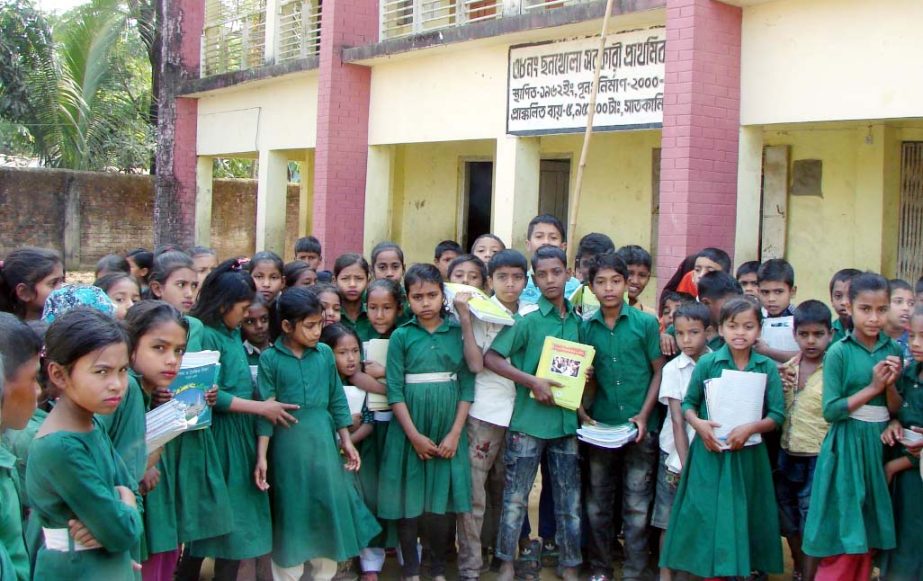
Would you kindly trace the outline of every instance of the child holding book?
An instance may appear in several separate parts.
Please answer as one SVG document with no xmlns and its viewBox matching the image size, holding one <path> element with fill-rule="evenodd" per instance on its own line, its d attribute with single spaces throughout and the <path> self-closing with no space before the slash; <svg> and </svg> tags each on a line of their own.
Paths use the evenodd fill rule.
<svg viewBox="0 0 923 581">
<path fill-rule="evenodd" d="M 600 310 L 581 325 L 580 342 L 595 347 L 594 372 L 595 393 L 584 397 L 588 415 L 582 414 L 583 423 L 601 423 L 613 426 L 630 422 L 638 427 L 637 441 L 616 449 L 587 445 L 588 477 L 586 508 L 589 536 L 588 551 L 593 580 L 608 580 L 612 575 L 613 513 L 617 506 L 621 509 L 626 558 L 622 570 L 624 578 L 631 579 L 643 577 L 647 563 L 648 531 L 648 512 L 653 499 L 657 448 L 656 439 L 648 436 L 648 421 L 656 403 L 664 361 L 659 344 L 659 323 L 654 316 L 628 306 L 624 298 L 630 277 L 628 266 L 617 253 L 598 255 L 588 271 L 590 288 L 601 304 Z M 660 418 L 655 418 L 650 427 L 656 433 Z M 620 495 L 622 503 L 615 503 Z"/>
<path fill-rule="evenodd" d="M 487 280 L 488 276 L 487 265 L 481 259 L 469 254 L 463 254 L 454 259 L 449 265 L 447 269 L 448 276 L 446 280 L 452 283 L 464 284 L 470 286 L 483 290 L 487 290 Z"/>
<path fill-rule="evenodd" d="M 811 495 L 811 507 L 804 529 L 803 550 L 806 555 L 821 559 L 816 578 L 820 581 L 838 579 L 867 579 L 871 572 L 873 549 L 888 550 L 896 547 L 892 505 L 885 475 L 881 437 L 892 414 L 899 410 L 902 401 L 895 385 L 902 372 L 901 348 L 882 332 L 890 304 L 890 289 L 887 279 L 875 273 L 863 273 L 851 279 L 848 294 L 853 331 L 831 347 L 824 361 L 823 413 L 830 426 L 819 453 Z"/>
<path fill-rule="evenodd" d="M 754 570 L 770 573 L 781 573 L 783 565 L 778 522 L 771 471 L 765 444 L 746 445 L 752 436 L 776 429 L 784 420 L 784 405 L 780 378 L 775 363 L 752 350 L 760 334 L 760 307 L 743 297 L 729 300 L 722 306 L 719 320 L 720 330 L 726 344 L 715 352 L 702 356 L 693 372 L 682 407 L 686 421 L 693 427 L 697 436 L 692 442 L 674 503 L 660 561 L 661 566 L 707 578 L 747 576 Z M 721 377 L 725 370 L 740 371 L 765 375 L 764 418 L 734 427 L 723 441 L 719 440 L 714 431 L 718 424 L 710 419 L 705 393 L 707 380 Z"/>
</svg>

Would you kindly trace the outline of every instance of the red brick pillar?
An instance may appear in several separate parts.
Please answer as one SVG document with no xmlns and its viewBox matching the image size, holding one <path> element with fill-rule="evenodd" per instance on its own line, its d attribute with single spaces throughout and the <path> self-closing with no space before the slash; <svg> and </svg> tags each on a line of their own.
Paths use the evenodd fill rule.
<svg viewBox="0 0 923 581">
<path fill-rule="evenodd" d="M 657 272 L 660 290 L 686 256 L 706 246 L 718 246 L 733 255 L 735 238 L 737 173 L 740 96 L 741 9 L 712 0 L 667 0 L 667 39 L 662 144 Z"/>
<path fill-rule="evenodd" d="M 368 148 L 368 125 L 371 70 L 366 67 L 342 63 L 341 52 L 344 47 L 368 44 L 378 41 L 378 3 L 374 0 L 337 0 L 325 3 L 322 15 L 322 32 L 319 59 L 318 109 L 314 178 L 312 233 L 322 241 L 327 266 L 331 265 L 336 256 L 346 252 L 362 252 L 363 242 L 365 189 Z"/>
</svg>

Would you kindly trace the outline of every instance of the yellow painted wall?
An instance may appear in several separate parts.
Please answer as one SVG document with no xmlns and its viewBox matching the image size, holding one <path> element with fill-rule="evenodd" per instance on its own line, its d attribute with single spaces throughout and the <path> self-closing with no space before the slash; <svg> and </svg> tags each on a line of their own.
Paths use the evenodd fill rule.
<svg viewBox="0 0 923 581">
<path fill-rule="evenodd" d="M 923 17 L 923 2 L 916 0 L 781 0 L 744 8 L 741 66 L 741 121 L 742 125 L 813 121 L 923 117 L 923 81 L 919 61 L 923 48 L 923 37 L 919 30 Z"/>
<path fill-rule="evenodd" d="M 231 89 L 202 94 L 198 101 L 197 151 L 199 155 L 218 156 L 257 152 L 261 149 L 314 149 L 316 142 L 317 91 L 316 71 L 304 74 L 237 86 Z"/>
</svg>

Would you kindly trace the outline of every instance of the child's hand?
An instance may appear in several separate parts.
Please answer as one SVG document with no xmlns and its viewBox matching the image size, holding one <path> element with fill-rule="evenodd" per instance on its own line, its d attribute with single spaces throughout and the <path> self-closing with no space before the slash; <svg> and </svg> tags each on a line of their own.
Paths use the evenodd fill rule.
<svg viewBox="0 0 923 581">
<path fill-rule="evenodd" d="M 897 356 L 887 356 L 884 362 L 889 365 L 891 372 L 891 376 L 889 386 L 897 382 L 903 372 L 903 362 L 901 358 Z"/>
<path fill-rule="evenodd" d="M 438 455 L 438 448 L 432 440 L 418 433 L 415 437 L 411 438 L 411 442 L 418 456 L 422 460 L 428 460 Z"/>
<path fill-rule="evenodd" d="M 691 425 L 702 440 L 707 449 L 713 452 L 722 452 L 725 448 L 717 438 L 714 433 L 714 428 L 720 427 L 720 423 L 710 420 L 698 419 Z"/>
<path fill-rule="evenodd" d="M 470 310 L 468 304 L 473 295 L 469 292 L 459 292 L 455 294 L 453 302 L 456 311 L 460 319 L 470 317 Z"/>
<path fill-rule="evenodd" d="M 677 353 L 677 344 L 675 338 L 667 332 L 661 333 L 660 342 L 662 354 L 667 357 L 671 357 Z"/>
<path fill-rule="evenodd" d="M 757 338 L 756 342 L 753 345 L 753 350 L 760 354 L 764 355 L 768 347 L 766 343 L 761 338 Z"/>
<path fill-rule="evenodd" d="M 891 380 L 893 375 L 892 366 L 886 360 L 878 363 L 873 367 L 873 374 L 871 386 L 878 394 L 884 391 Z"/>
<path fill-rule="evenodd" d="M 361 414 L 352 414 L 352 424 L 349 428 L 349 432 L 353 432 L 358 429 L 361 425 Z"/>
<path fill-rule="evenodd" d="M 881 438 L 882 443 L 889 446 L 894 446 L 903 436 L 903 430 L 902 426 L 898 420 L 892 419 L 882 433 Z"/>
<path fill-rule="evenodd" d="M 577 411 L 578 419 L 581 424 L 588 425 L 595 425 L 596 421 L 590 417 L 583 407 L 582 405 Z"/>
<path fill-rule="evenodd" d="M 923 450 L 923 440 L 912 442 L 905 440 L 901 440 L 902 444 L 909 453 L 917 458 L 921 457 L 921 450 Z M 911 425 L 910 430 L 923 435 L 923 428 L 912 426 Z"/>
<path fill-rule="evenodd" d="M 450 459 L 456 455 L 460 434 L 450 431 L 443 439 L 438 448 L 438 455 L 443 458 Z"/>
<path fill-rule="evenodd" d="M 595 371 L 594 367 L 592 366 L 588 366 L 586 370 L 586 379 L 589 380 L 593 379 Z"/>
<path fill-rule="evenodd" d="M 146 495 L 158 485 L 161 476 L 160 472 L 156 466 L 151 466 L 145 473 L 139 484 L 140 493 Z"/>
<path fill-rule="evenodd" d="M 752 434 L 752 430 L 746 425 L 742 425 L 733 429 L 728 435 L 725 441 L 727 449 L 734 451 L 743 448 L 749 438 Z"/>
<path fill-rule="evenodd" d="M 120 485 L 114 486 L 114 488 L 123 503 L 133 508 L 137 508 L 137 499 L 134 492 L 130 488 Z"/>
<path fill-rule="evenodd" d="M 152 394 L 152 408 L 163 404 L 169 401 L 173 398 L 172 392 L 166 387 L 161 387 L 154 390 Z"/>
<path fill-rule="evenodd" d="M 341 439 L 341 449 L 347 461 L 344 468 L 348 471 L 355 472 L 359 470 L 361 466 L 361 459 L 359 454 L 351 440 L 347 439 L 345 440 Z"/>
<path fill-rule="evenodd" d="M 638 434 L 635 441 L 637 443 L 641 443 L 646 436 L 647 431 L 646 427 L 647 423 L 647 419 L 639 415 L 631 418 L 630 417 L 628 421 L 636 424 L 638 430 Z"/>
<path fill-rule="evenodd" d="M 385 378 L 386 374 L 384 366 L 376 362 L 368 360 L 363 363 L 364 368 L 364 372 L 375 379 L 381 379 Z"/>
<path fill-rule="evenodd" d="M 218 388 L 219 389 L 217 385 L 213 385 L 212 387 L 205 392 L 205 401 L 208 406 L 215 406 L 217 399 Z"/>
<path fill-rule="evenodd" d="M 885 473 L 888 484 L 891 484 L 894 478 L 898 473 L 902 471 L 902 465 L 906 463 L 903 458 L 899 458 L 885 463 Z"/>
<path fill-rule="evenodd" d="M 786 364 L 778 368 L 782 382 L 784 391 L 795 391 L 797 388 L 797 373 L 792 365 Z"/>
<path fill-rule="evenodd" d="M 80 520 L 74 519 L 68 520 L 69 534 L 74 541 L 86 547 L 93 549 L 103 547 Z"/>
<path fill-rule="evenodd" d="M 275 400 L 268 400 L 261 403 L 261 415 L 275 425 L 280 425 L 284 427 L 288 427 L 293 424 L 299 423 L 296 418 L 287 412 L 290 410 L 297 410 L 300 406 L 294 404 L 282 403 Z"/>
<path fill-rule="evenodd" d="M 551 388 L 554 387 L 561 387 L 561 384 L 555 381 L 541 378 L 535 377 L 530 387 L 534 395 L 534 399 L 540 403 L 547 405 L 554 405 L 554 400 Z"/>
<path fill-rule="evenodd" d="M 255 465 L 254 474 L 254 481 L 257 488 L 262 491 L 267 491 L 270 487 L 267 478 L 268 469 L 266 457 L 258 457 Z"/>
</svg>

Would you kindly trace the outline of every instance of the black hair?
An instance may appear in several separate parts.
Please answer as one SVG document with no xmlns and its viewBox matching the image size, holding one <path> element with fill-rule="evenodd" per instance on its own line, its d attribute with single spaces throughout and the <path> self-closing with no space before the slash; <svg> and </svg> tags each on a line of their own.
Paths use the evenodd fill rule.
<svg viewBox="0 0 923 581">
<path fill-rule="evenodd" d="M 848 295 L 850 302 L 854 302 L 858 295 L 863 292 L 876 292 L 885 291 L 890 301 L 891 288 L 888 280 L 878 273 L 870 272 L 865 272 L 856 276 L 851 279 L 849 291 Z"/>
<path fill-rule="evenodd" d="M 295 243 L 294 248 L 295 253 L 314 253 L 321 257 L 322 253 L 322 246 L 320 242 L 316 237 L 309 235 L 298 239 Z"/>
<path fill-rule="evenodd" d="M 337 258 L 334 264 L 334 278 L 337 278 L 344 269 L 354 265 L 359 265 L 368 278 L 370 272 L 369 265 L 365 258 L 359 254 L 355 253 L 346 253 Z"/>
<path fill-rule="evenodd" d="M 153 253 L 155 258 L 160 255 L 169 252 L 183 252 L 183 250 L 178 244 L 170 243 L 164 243 L 166 244 L 157 245 L 155 248 Z"/>
<path fill-rule="evenodd" d="M 698 295 L 699 299 L 719 300 L 732 295 L 739 295 L 743 294 L 742 288 L 739 282 L 727 272 L 723 271 L 712 271 L 704 275 L 699 279 L 698 288 Z"/>
<path fill-rule="evenodd" d="M 723 325 L 726 321 L 730 320 L 739 315 L 747 312 L 751 312 L 755 314 L 758 323 L 762 325 L 762 312 L 758 302 L 742 296 L 731 299 L 724 303 L 721 308 L 719 318 L 719 325 Z"/>
<path fill-rule="evenodd" d="M 319 297 L 325 293 L 331 293 L 336 294 L 339 298 L 342 305 L 343 300 L 343 296 L 339 288 L 335 284 L 329 283 L 320 283 L 320 282 L 309 288 Z"/>
<path fill-rule="evenodd" d="M 136 278 L 129 274 L 124 272 L 115 272 L 103 276 L 94 281 L 93 285 L 108 293 L 109 290 L 118 283 L 124 280 L 129 280 L 136 285 L 140 293 L 140 284 Z"/>
<path fill-rule="evenodd" d="M 730 257 L 724 250 L 713 247 L 708 247 L 703 249 L 696 255 L 696 259 L 700 258 L 706 258 L 709 260 L 718 264 L 725 273 L 730 273 L 732 266 Z"/>
<path fill-rule="evenodd" d="M 250 260 L 246 265 L 246 268 L 248 272 L 252 273 L 259 263 L 267 262 L 271 262 L 281 275 L 284 270 L 284 262 L 280 256 L 274 252 L 270 251 L 262 251 L 253 255 Z"/>
<path fill-rule="evenodd" d="M 400 286 L 397 282 L 390 279 L 378 279 L 369 284 L 366 291 L 366 297 L 368 298 L 372 292 L 379 289 L 383 289 L 391 295 L 397 306 L 398 312 L 402 307 L 403 299 Z"/>
<path fill-rule="evenodd" d="M 417 263 L 411 266 L 407 271 L 404 278 L 404 285 L 405 291 L 409 293 L 410 287 L 416 284 L 425 283 L 432 283 L 438 285 L 444 294 L 443 284 L 443 280 L 437 267 L 433 264 Z"/>
<path fill-rule="evenodd" d="M 514 249 L 505 249 L 498 252 L 492 256 L 488 265 L 488 273 L 491 277 L 500 268 L 506 267 L 521 268 L 524 274 L 528 274 L 529 266 L 528 261 L 522 253 Z"/>
<path fill-rule="evenodd" d="M 831 279 L 829 285 L 829 293 L 832 297 L 834 287 L 836 283 L 848 282 L 863 272 L 854 268 L 845 268 L 836 272 Z"/>
<path fill-rule="evenodd" d="M 649 271 L 652 267 L 652 258 L 649 252 L 639 245 L 627 245 L 620 248 L 616 251 L 616 255 L 620 257 L 624 261 L 626 265 L 645 266 Z"/>
<path fill-rule="evenodd" d="M 191 257 L 186 253 L 179 251 L 170 251 L 158 255 L 154 258 L 152 267 L 147 278 L 149 284 L 155 282 L 162 286 L 166 284 L 167 280 L 178 270 L 186 268 L 194 271 L 194 264 Z M 151 298 L 156 298 L 151 291 Z"/>
<path fill-rule="evenodd" d="M 270 305 L 269 301 L 260 293 L 255 293 L 251 301 L 251 306 L 255 304 L 264 307 L 268 309 Z"/>
<path fill-rule="evenodd" d="M 447 270 L 447 276 L 450 277 L 455 268 L 465 263 L 471 263 L 477 268 L 481 275 L 483 283 L 486 283 L 488 276 L 488 271 L 487 267 L 481 259 L 471 254 L 461 254 L 451 261 Z"/>
<path fill-rule="evenodd" d="M 919 294 L 923 293 L 923 276 L 921 276 L 917 281 L 914 288 L 915 294 Z"/>
<path fill-rule="evenodd" d="M 613 270 L 620 275 L 627 281 L 629 276 L 627 264 L 621 257 L 613 253 L 604 253 L 596 256 L 590 266 L 588 272 L 588 281 L 591 285 L 598 273 L 603 270 Z"/>
<path fill-rule="evenodd" d="M 754 261 L 748 261 L 741 264 L 737 269 L 735 276 L 738 280 L 743 276 L 750 274 L 758 274 L 761 265 L 760 261 Z"/>
<path fill-rule="evenodd" d="M 675 291 L 665 291 L 661 294 L 660 301 L 660 306 L 659 311 L 662 316 L 667 301 L 671 301 L 678 302 L 682 305 L 691 302 L 696 302 L 694 297 L 688 294 Z"/>
<path fill-rule="evenodd" d="M 566 242 L 566 232 L 563 223 L 556 217 L 550 214 L 540 214 L 532 219 L 528 224 L 527 233 L 527 239 L 531 238 L 533 231 L 538 224 L 547 224 L 552 226 L 557 229 L 561 237 L 562 242 Z"/>
<path fill-rule="evenodd" d="M 215 250 L 211 248 L 203 246 L 194 246 L 187 250 L 187 254 L 191 257 L 194 258 L 198 256 L 205 256 L 205 255 L 218 257 Z"/>
<path fill-rule="evenodd" d="M 615 247 L 613 242 L 610 237 L 602 233 L 593 232 L 582 237 L 579 242 L 576 252 L 576 260 L 578 261 L 587 256 L 591 257 L 615 251 Z"/>
<path fill-rule="evenodd" d="M 126 329 L 112 317 L 92 308 L 86 307 L 78 307 L 67 312 L 52 323 L 45 336 L 45 356 L 47 361 L 56 363 L 68 369 L 81 358 L 97 350 L 119 343 L 129 344 L 129 338 Z"/>
<path fill-rule="evenodd" d="M 470 251 L 473 253 L 475 247 L 479 241 L 485 238 L 489 238 L 494 240 L 498 242 L 501 246 L 501 250 L 507 249 L 505 242 L 498 236 L 494 234 L 490 233 L 485 233 L 478 236 L 471 245 Z"/>
<path fill-rule="evenodd" d="M 436 245 L 434 253 L 434 259 L 439 261 L 445 252 L 453 252 L 458 255 L 464 254 L 464 251 L 460 244 L 452 240 L 444 240 Z"/>
<path fill-rule="evenodd" d="M 355 330 L 341 323 L 336 323 L 324 327 L 321 334 L 320 341 L 334 350 L 340 339 L 347 336 L 353 337 L 359 346 L 360 350 L 362 349 L 362 342 Z"/>
<path fill-rule="evenodd" d="M 696 302 L 685 302 L 673 314 L 674 326 L 678 318 L 684 318 L 693 321 L 698 321 L 702 323 L 704 328 L 708 328 L 712 323 L 710 310 L 706 305 Z"/>
<path fill-rule="evenodd" d="M 371 260 L 373 267 L 380 253 L 388 251 L 393 251 L 397 254 L 402 266 L 404 263 L 404 255 L 402 250 L 399 245 L 391 241 L 384 241 L 375 245 L 371 253 Z"/>
<path fill-rule="evenodd" d="M 292 287 L 305 272 L 310 270 L 316 274 L 316 270 L 308 265 L 304 260 L 297 260 L 289 262 L 285 265 L 282 271 L 285 287 Z"/>
<path fill-rule="evenodd" d="M 0 311 L 9 312 L 21 317 L 25 315 L 25 308 L 19 301 L 16 288 L 22 283 L 34 291 L 35 285 L 51 274 L 58 265 L 63 265 L 63 261 L 58 253 L 52 250 L 32 247 L 24 247 L 12 251 L 0 264 Z"/>
<path fill-rule="evenodd" d="M 6 380 L 12 379 L 16 374 L 19 368 L 40 353 L 42 348 L 42 341 L 40 337 L 29 325 L 10 313 L 0 313 L 0 355 L 3 365 L 3 373 Z"/>
<path fill-rule="evenodd" d="M 567 258 L 564 250 L 556 246 L 548 245 L 543 245 L 535 251 L 531 259 L 531 264 L 534 271 L 536 269 L 539 261 L 549 259 L 556 259 L 560 261 L 565 268 L 567 268 Z"/>
<path fill-rule="evenodd" d="M 126 253 L 126 259 L 130 259 L 139 268 L 150 269 L 153 267 L 154 257 L 153 253 L 143 248 L 136 248 Z"/>
<path fill-rule="evenodd" d="M 201 320 L 205 325 L 216 327 L 223 325 L 223 315 L 238 302 L 251 301 L 256 293 L 255 285 L 251 276 L 243 270 L 239 259 L 229 259 L 219 264 L 206 278 L 199 289 L 199 299 L 188 314 Z"/>
<path fill-rule="evenodd" d="M 816 300 L 806 300 L 799 304 L 795 309 L 793 314 L 794 328 L 797 330 L 801 325 L 815 324 L 819 324 L 824 326 L 828 330 L 832 329 L 831 321 L 832 317 L 831 311 L 827 305 L 820 301 Z"/>
<path fill-rule="evenodd" d="M 790 288 L 794 287 L 794 283 L 795 275 L 794 270 L 790 263 L 784 259 L 778 258 L 765 261 L 760 265 L 757 276 L 758 282 L 780 282 L 785 284 Z"/>
<path fill-rule="evenodd" d="M 188 321 L 177 308 L 162 300 L 149 300 L 140 302 L 129 309 L 123 322 L 129 335 L 131 350 L 137 348 L 140 339 L 153 328 L 164 323 L 173 322 L 180 326 L 188 335 L 189 327 Z"/>
<path fill-rule="evenodd" d="M 306 287 L 292 287 L 284 290 L 279 296 L 277 300 L 276 308 L 280 322 L 287 321 L 292 324 L 296 323 L 310 316 L 318 315 L 322 315 L 323 308 L 316 294 Z"/>
<path fill-rule="evenodd" d="M 914 294 L 914 289 L 906 280 L 894 278 L 889 280 L 890 290 L 892 294 L 898 290 L 907 290 Z"/>
<path fill-rule="evenodd" d="M 99 259 L 96 264 L 95 274 L 99 277 L 101 272 L 105 274 L 118 272 L 129 273 L 131 272 L 131 267 L 127 259 L 117 254 L 108 254 Z"/>
</svg>

